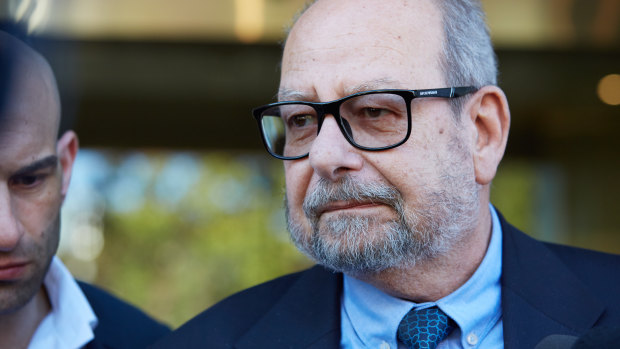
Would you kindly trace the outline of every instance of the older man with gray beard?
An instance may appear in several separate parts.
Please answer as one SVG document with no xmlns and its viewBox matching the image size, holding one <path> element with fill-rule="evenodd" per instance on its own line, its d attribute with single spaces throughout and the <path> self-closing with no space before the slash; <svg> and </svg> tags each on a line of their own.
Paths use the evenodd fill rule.
<svg viewBox="0 0 620 349">
<path fill-rule="evenodd" d="M 496 84 L 496 61 L 480 5 L 476 0 L 318 0 L 303 12 L 288 35 L 283 54 L 279 101 L 253 110 L 268 153 L 285 162 L 287 223 L 295 245 L 320 265 L 309 270 L 284 277 L 236 294 L 201 314 L 159 343 L 158 347 L 291 348 L 531 348 L 550 335 L 577 336 L 596 326 L 620 323 L 620 281 L 616 278 L 620 257 L 533 241 L 506 222 L 489 202 L 491 182 L 505 150 L 510 122 L 507 98 Z"/>
</svg>

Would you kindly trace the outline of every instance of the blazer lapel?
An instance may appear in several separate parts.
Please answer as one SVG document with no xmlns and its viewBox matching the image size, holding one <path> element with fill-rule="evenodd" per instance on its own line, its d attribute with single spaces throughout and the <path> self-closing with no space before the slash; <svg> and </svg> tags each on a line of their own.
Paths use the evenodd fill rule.
<svg viewBox="0 0 620 349">
<path fill-rule="evenodd" d="M 502 301 L 504 338 L 506 349 L 532 348 L 545 337 L 551 334 L 577 335 L 592 327 L 605 309 L 604 305 L 592 295 L 588 289 L 562 262 L 545 244 L 530 238 L 509 224 L 500 216 L 503 234 Z"/>
<path fill-rule="evenodd" d="M 236 344 L 236 348 L 338 348 L 340 340 L 340 298 L 342 286 L 342 275 L 331 272 L 317 266 L 304 273 L 300 278 L 262 318 L 240 338 Z"/>
</svg>

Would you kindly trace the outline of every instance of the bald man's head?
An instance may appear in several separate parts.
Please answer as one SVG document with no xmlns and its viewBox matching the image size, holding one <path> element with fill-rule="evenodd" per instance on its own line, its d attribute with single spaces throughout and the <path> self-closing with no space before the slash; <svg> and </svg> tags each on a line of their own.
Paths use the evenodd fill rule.
<svg viewBox="0 0 620 349">
<path fill-rule="evenodd" d="M 0 133 L 9 132 L 20 124 L 26 123 L 37 126 L 40 136 L 45 137 L 51 136 L 56 139 L 60 122 L 60 100 L 54 75 L 47 61 L 38 53 L 16 38 L 0 30 L 0 52 L 1 60 L 7 69 L 8 80 L 5 77 L 5 85 L 2 98 L 4 98 L 3 108 L 0 112 Z"/>
<path fill-rule="evenodd" d="M 15 316 L 22 321 L 37 321 L 38 314 L 32 311 L 32 303 L 45 304 L 45 294 L 42 290 L 42 283 L 58 245 L 60 220 L 60 209 L 69 185 L 72 169 L 78 147 L 77 136 L 70 130 L 57 139 L 60 116 L 60 103 L 54 75 L 44 58 L 20 41 L 0 31 L 0 54 L 8 57 L 10 81 L 4 90 L 5 100 L 0 123 L 0 259 L 3 266 L 21 265 L 12 272 L 0 272 L 0 321 L 13 321 Z"/>
</svg>

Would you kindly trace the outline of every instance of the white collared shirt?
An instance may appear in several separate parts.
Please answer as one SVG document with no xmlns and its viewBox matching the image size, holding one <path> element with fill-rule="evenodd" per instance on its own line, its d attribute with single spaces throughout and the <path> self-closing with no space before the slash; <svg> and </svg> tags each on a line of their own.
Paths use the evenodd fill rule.
<svg viewBox="0 0 620 349">
<path fill-rule="evenodd" d="M 96 316 L 84 294 L 78 284 L 59 258 L 55 256 L 52 261 L 44 282 L 51 305 L 51 310 L 39 325 L 32 338 L 28 348 L 33 349 L 77 349 L 83 347 L 94 338 L 93 330 L 96 326 L 98 321 Z"/>
</svg>

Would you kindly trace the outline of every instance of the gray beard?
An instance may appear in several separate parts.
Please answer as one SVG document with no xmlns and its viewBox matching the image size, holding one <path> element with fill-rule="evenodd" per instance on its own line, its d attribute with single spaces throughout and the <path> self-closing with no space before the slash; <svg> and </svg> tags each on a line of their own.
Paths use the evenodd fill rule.
<svg viewBox="0 0 620 349">
<path fill-rule="evenodd" d="M 293 241 L 298 249 L 318 263 L 331 269 L 353 275 L 365 275 L 380 272 L 389 268 L 409 268 L 421 262 L 432 259 L 449 251 L 474 228 L 479 211 L 479 184 L 463 174 L 455 176 L 447 175 L 447 170 L 441 178 L 442 190 L 434 191 L 426 187 L 421 187 L 417 197 L 426 201 L 416 203 L 406 210 L 401 193 L 395 187 L 381 183 L 361 183 L 347 176 L 334 183 L 321 178 L 315 190 L 306 197 L 303 204 L 303 210 L 311 225 L 311 232 L 305 232 L 301 223 L 293 220 L 287 202 L 286 207 L 287 225 Z M 319 214 L 319 208 L 333 201 L 369 201 L 386 205 L 394 210 L 393 217 L 360 216 L 342 213 L 322 220 Z"/>
</svg>

